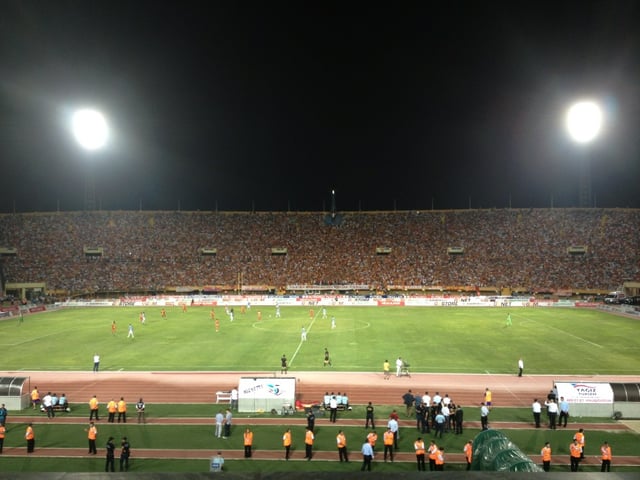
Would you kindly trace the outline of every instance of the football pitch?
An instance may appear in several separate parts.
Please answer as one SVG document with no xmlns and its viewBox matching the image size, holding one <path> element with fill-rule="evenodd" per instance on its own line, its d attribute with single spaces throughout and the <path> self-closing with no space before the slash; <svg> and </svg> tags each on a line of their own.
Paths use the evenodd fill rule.
<svg viewBox="0 0 640 480">
<path fill-rule="evenodd" d="M 611 375 L 630 375 L 640 373 L 640 357 L 637 352 L 640 323 L 636 320 L 593 309 L 555 308 L 401 307 L 327 307 L 325 319 L 319 306 L 312 313 L 308 307 L 282 307 L 278 319 L 274 307 L 254 306 L 243 312 L 236 306 L 233 322 L 222 307 L 213 308 L 219 327 L 217 331 L 210 307 L 166 308 L 166 318 L 161 317 L 161 308 L 120 307 L 70 308 L 0 321 L 0 343 L 3 353 L 3 369 L 12 371 L 33 370 L 79 371 L 92 369 L 93 354 L 101 355 L 100 370 L 106 371 L 279 371 L 281 355 L 286 354 L 291 371 L 323 370 L 324 348 L 329 350 L 334 371 L 381 372 L 383 360 L 388 359 L 392 366 L 399 355 L 409 363 L 413 372 L 454 373 L 514 373 L 519 358 L 524 358 L 526 374 Z M 128 324 L 133 326 L 134 338 L 128 338 Z M 147 319 L 143 325 L 138 318 L 143 310 Z M 307 341 L 301 341 L 302 327 L 307 331 Z M 512 325 L 505 320 L 510 312 Z M 118 329 L 111 332 L 114 320 Z"/>
<path fill-rule="evenodd" d="M 121 307 L 69 308 L 0 321 L 3 369 L 13 372 L 39 370 L 84 377 L 91 387 L 111 382 L 116 373 L 92 377 L 93 354 L 101 355 L 100 372 L 166 371 L 225 372 L 280 372 L 280 356 L 289 358 L 290 374 L 322 376 L 325 347 L 330 351 L 333 372 L 373 372 L 379 376 L 385 358 L 393 365 L 399 355 L 411 364 L 412 372 L 439 373 L 515 374 L 519 357 L 525 360 L 525 375 L 638 375 L 640 362 L 637 353 L 638 320 L 591 309 L 548 308 L 412 307 L 327 307 L 325 319 L 321 307 L 282 307 L 277 319 L 275 307 L 253 306 L 243 312 L 236 306 L 233 322 L 223 307 L 215 307 L 213 320 L 210 307 L 166 308 L 166 319 L 159 308 Z M 274 414 L 238 414 L 238 428 L 229 439 L 215 439 L 212 434 L 211 404 L 178 405 L 149 403 L 149 425 L 100 423 L 100 435 L 129 435 L 138 456 L 132 468 L 137 472 L 202 472 L 208 469 L 207 457 L 213 449 L 223 449 L 231 472 L 343 472 L 359 469 L 358 465 L 344 467 L 339 461 L 302 462 L 304 430 L 303 416 L 269 418 Z M 54 422 L 37 417 L 38 445 L 43 458 L 31 458 L 15 451 L 24 449 L 23 425 L 32 411 L 14 412 L 6 444 L 6 472 L 100 472 L 103 468 L 103 458 L 84 458 L 86 403 L 74 404 L 71 413 Z M 497 408 L 492 414 L 492 428 L 500 428 L 500 422 L 516 422 L 516 428 L 508 429 L 509 438 L 537 463 L 541 444 L 550 440 L 554 446 L 554 471 L 567 471 L 568 446 L 576 427 L 584 425 L 589 433 L 591 463 L 582 467 L 586 471 L 598 470 L 597 447 L 606 439 L 615 445 L 615 471 L 637 472 L 635 449 L 638 434 L 622 429 L 612 420 L 571 418 L 571 429 L 553 431 L 532 428 L 529 406 L 517 408 Z M 448 471 L 465 469 L 460 456 L 464 442 L 480 433 L 476 425 L 467 425 L 465 437 L 447 434 L 438 441 L 449 453 Z M 341 414 L 340 427 L 347 433 L 355 459 L 363 432 L 363 406 L 354 404 L 354 410 Z M 320 418 L 317 427 L 317 460 L 335 460 L 335 426 Z M 394 474 L 413 471 L 411 432 L 401 437 L 399 452 L 407 457 L 396 464 L 375 463 L 376 472 Z M 282 429 L 290 423 L 295 435 L 295 462 L 280 462 Z M 242 459 L 242 429 L 247 424 L 256 434 L 259 456 L 251 460 Z M 378 418 L 383 420 L 396 404 L 376 404 Z M 477 420 L 478 406 L 467 405 L 465 419 Z M 412 432 L 414 422 L 403 414 L 403 431 Z M 389 384 L 419 385 L 394 378 Z M 134 331 L 134 338 L 127 337 L 130 323 Z M 181 418 L 196 415 L 196 423 Z M 302 327 L 306 330 L 307 341 L 301 339 Z M 144 310 L 145 324 L 138 319 Z"/>
</svg>

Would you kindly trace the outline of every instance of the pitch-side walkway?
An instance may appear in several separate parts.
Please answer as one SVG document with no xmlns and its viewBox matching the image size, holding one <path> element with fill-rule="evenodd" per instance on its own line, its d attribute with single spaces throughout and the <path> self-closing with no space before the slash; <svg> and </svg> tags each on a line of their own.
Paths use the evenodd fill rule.
<svg viewBox="0 0 640 480">
<path fill-rule="evenodd" d="M 134 449 L 133 458 L 148 459 L 160 458 L 175 459 L 192 459 L 207 460 L 220 449 L 226 459 L 243 459 L 243 451 L 226 449 L 222 446 L 215 449 Z M 82 457 L 89 457 L 85 448 L 37 448 L 33 454 L 27 454 L 25 447 L 4 447 L 3 456 L 61 457 L 77 458 Z M 250 425 L 281 425 L 306 426 L 306 419 L 286 416 L 271 418 L 234 418 L 234 426 Z M 45 415 L 12 417 L 14 421 L 38 423 L 84 424 L 89 420 L 60 414 L 53 419 L 48 419 Z M 147 425 L 190 425 L 197 424 L 214 426 L 211 418 L 147 418 Z M 588 430 L 633 431 L 629 427 L 621 423 L 589 423 Z M 283 452 L 276 450 L 254 450 L 253 460 L 279 460 L 284 461 Z M 363 422 L 352 419 L 339 420 L 335 425 L 326 419 L 321 418 L 315 421 L 317 426 L 364 427 Z M 492 422 L 491 427 L 499 430 L 520 429 L 532 429 L 531 424 L 520 422 Z M 615 456 L 615 466 L 640 466 L 640 457 L 630 456 Z M 313 461 L 339 461 L 337 451 L 315 451 Z M 415 455 L 407 452 L 397 452 L 394 456 L 394 462 L 415 462 Z M 448 463 L 465 463 L 464 454 L 447 452 L 446 457 Z M 292 450 L 291 461 L 304 461 L 304 451 L 300 449 Z M 587 456 L 582 463 L 586 465 L 600 465 L 600 460 L 594 456 Z M 401 427 L 411 430 L 415 427 L 415 420 L 400 420 Z M 361 456 L 357 450 L 351 453 L 352 462 L 361 462 Z M 480 422 L 471 421 L 464 424 L 466 428 L 480 428 Z M 144 424 L 138 424 L 134 421 L 127 424 L 145 428 Z M 556 464 L 566 459 L 558 457 L 554 462 Z M 383 461 L 379 451 L 376 461 Z M 106 420 L 102 418 L 98 424 L 105 424 Z M 103 454 L 96 457 L 102 460 Z"/>
</svg>

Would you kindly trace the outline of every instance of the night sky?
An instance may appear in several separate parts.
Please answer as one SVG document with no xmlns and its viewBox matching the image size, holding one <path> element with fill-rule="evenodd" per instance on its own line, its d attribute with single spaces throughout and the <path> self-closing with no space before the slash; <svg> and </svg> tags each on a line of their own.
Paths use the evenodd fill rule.
<svg viewBox="0 0 640 480">
<path fill-rule="evenodd" d="M 113 210 L 229 210 L 318 211 L 331 209 L 333 188 L 338 211 L 556 207 L 577 207 L 580 162 L 590 161 L 594 206 L 640 208 L 640 3 L 631 1 L 439 2 L 386 2 L 384 7 L 372 7 L 376 2 L 96 1 L 1 0 L 0 9 L 0 212 L 80 210 L 84 207 L 84 182 L 92 169 L 98 208 Z M 599 100 L 607 117 L 603 133 L 586 148 L 571 142 L 562 123 L 569 103 L 586 96 Z M 91 155 L 78 147 L 68 129 L 68 117 L 75 108 L 87 105 L 103 110 L 113 130 L 108 147 Z"/>
</svg>

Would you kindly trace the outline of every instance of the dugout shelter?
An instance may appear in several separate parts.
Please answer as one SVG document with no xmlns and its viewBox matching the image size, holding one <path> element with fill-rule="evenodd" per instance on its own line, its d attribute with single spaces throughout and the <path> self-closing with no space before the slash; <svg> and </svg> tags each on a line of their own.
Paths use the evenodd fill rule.
<svg viewBox="0 0 640 480">
<path fill-rule="evenodd" d="M 555 385 L 558 393 L 558 398 L 563 397 L 570 404 L 570 416 L 581 416 L 611 418 L 640 418 L 640 383 L 614 383 L 577 380 L 577 381 L 562 382 L 558 381 Z"/>
<path fill-rule="evenodd" d="M 4 403 L 8 410 L 21 410 L 28 407 L 30 405 L 29 382 L 30 377 L 0 377 L 0 403 Z"/>
</svg>

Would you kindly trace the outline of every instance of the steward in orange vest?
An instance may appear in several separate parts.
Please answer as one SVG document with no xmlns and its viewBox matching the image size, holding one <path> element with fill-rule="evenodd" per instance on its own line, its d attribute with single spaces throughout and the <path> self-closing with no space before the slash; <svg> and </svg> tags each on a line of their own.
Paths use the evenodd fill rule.
<svg viewBox="0 0 640 480">
<path fill-rule="evenodd" d="M 35 444 L 35 435 L 34 430 L 32 426 L 32 423 L 29 423 L 26 430 L 25 437 L 25 438 L 27 442 L 27 452 L 31 454 L 34 450 Z"/>
<path fill-rule="evenodd" d="M 283 445 L 285 448 L 285 460 L 289 460 L 290 453 L 290 449 L 292 442 L 292 437 L 290 429 L 287 429 L 283 435 Z"/>
<path fill-rule="evenodd" d="M 544 447 L 542 448 L 541 453 L 543 465 L 543 469 L 546 473 L 550 471 L 551 456 L 552 452 L 549 442 L 546 442 Z"/>
<path fill-rule="evenodd" d="M 340 462 L 349 462 L 348 458 L 347 449 L 347 444 L 346 437 L 342 430 L 337 433 L 336 439 Z"/>
<path fill-rule="evenodd" d="M 126 423 L 126 417 L 127 407 L 126 403 L 123 398 L 122 396 L 120 400 L 117 404 L 118 418 L 118 423 L 120 423 L 122 418 L 123 423 Z"/>
<path fill-rule="evenodd" d="M 582 449 L 578 441 L 574 439 L 574 440 L 570 445 L 570 456 L 571 472 L 577 472 L 578 470 L 582 452 Z"/>
<path fill-rule="evenodd" d="M 465 444 L 464 449 L 463 449 L 467 465 L 466 470 L 470 470 L 472 461 L 473 449 L 473 447 L 472 440 L 470 440 Z"/>
<path fill-rule="evenodd" d="M 114 399 L 111 399 L 109 403 L 107 404 L 108 418 L 108 422 L 110 423 L 114 423 L 115 419 L 115 415 L 117 411 L 117 404 Z"/>
<path fill-rule="evenodd" d="M 436 455 L 436 470 L 439 471 L 443 471 L 444 469 L 445 460 L 444 455 L 444 448 L 439 448 L 439 449 Z"/>
<path fill-rule="evenodd" d="M 611 448 L 606 440 L 601 447 L 601 457 L 602 461 L 601 468 L 601 472 L 610 472 L 611 460 L 612 456 Z"/>
<path fill-rule="evenodd" d="M 384 452 L 384 461 L 387 462 L 387 455 L 389 452 L 390 460 L 393 463 L 393 454 L 394 436 L 392 431 L 389 429 L 383 434 Z"/>
<path fill-rule="evenodd" d="M 414 443 L 414 448 L 416 456 L 418 471 L 426 471 L 425 458 L 425 445 L 423 439 L 419 436 Z"/>
<path fill-rule="evenodd" d="M 315 438 L 312 430 L 308 427 L 307 428 L 305 435 L 305 458 L 309 461 L 311 460 L 312 456 L 312 450 L 314 439 Z"/>
<path fill-rule="evenodd" d="M 243 437 L 244 441 L 244 457 L 247 458 L 251 458 L 252 454 L 253 432 L 248 428 L 247 428 L 244 433 Z"/>
<path fill-rule="evenodd" d="M 428 448 L 428 455 L 430 467 L 430 471 L 432 471 L 436 470 L 436 461 L 438 450 L 438 448 L 434 441 L 432 440 L 429 447 Z"/>
</svg>

